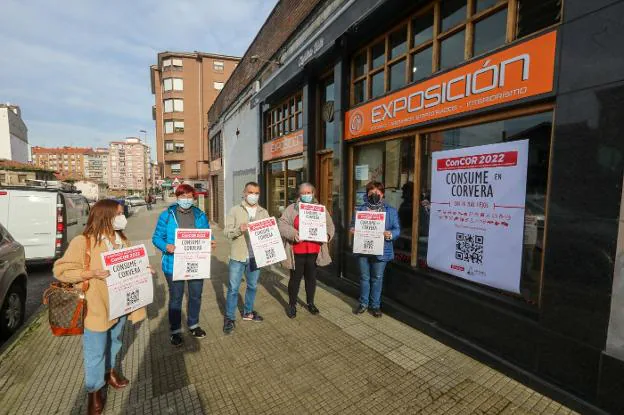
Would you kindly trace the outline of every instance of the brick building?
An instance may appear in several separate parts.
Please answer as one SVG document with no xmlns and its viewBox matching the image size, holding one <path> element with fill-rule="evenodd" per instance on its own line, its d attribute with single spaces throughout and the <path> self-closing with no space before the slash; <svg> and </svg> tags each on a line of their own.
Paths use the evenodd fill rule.
<svg viewBox="0 0 624 415">
<path fill-rule="evenodd" d="M 199 181 L 203 186 L 207 184 L 209 168 L 208 157 L 207 112 L 220 92 L 239 61 L 237 57 L 197 52 L 192 53 L 180 52 L 163 52 L 158 54 L 157 64 L 150 67 L 151 88 L 154 95 L 153 118 L 156 122 L 156 144 L 157 160 L 164 178 L 179 178 L 188 181 Z"/>
<path fill-rule="evenodd" d="M 150 156 L 150 148 L 138 138 L 134 137 L 129 137 L 124 141 L 111 142 L 109 147 L 108 168 L 108 183 L 110 191 L 119 192 L 128 192 L 133 194 L 146 192 L 149 186 Z"/>
<path fill-rule="evenodd" d="M 93 152 L 93 148 L 83 147 L 67 147 L 50 148 L 35 146 L 31 148 L 32 156 L 32 161 L 34 165 L 59 172 L 58 173 L 61 179 L 81 180 L 85 178 L 85 171 L 88 166 L 87 161 L 89 155 Z"/>
</svg>

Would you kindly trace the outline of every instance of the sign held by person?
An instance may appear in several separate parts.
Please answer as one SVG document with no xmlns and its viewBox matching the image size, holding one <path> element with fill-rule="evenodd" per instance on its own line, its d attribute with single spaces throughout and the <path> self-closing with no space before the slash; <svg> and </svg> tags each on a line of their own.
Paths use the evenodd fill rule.
<svg viewBox="0 0 624 415">
<path fill-rule="evenodd" d="M 326 221 L 326 209 L 323 205 L 311 204 L 300 202 L 299 205 L 299 237 L 301 241 L 305 241 L 320 242 L 324 243 L 328 241 Z"/>
<path fill-rule="evenodd" d="M 528 154 L 529 140 L 523 140 L 496 144 L 471 147 L 454 150 L 434 152 L 432 156 L 432 182 L 429 239 L 427 258 L 428 267 L 475 282 L 515 293 L 520 293 L 521 262 L 523 245 Z"/>
<path fill-rule="evenodd" d="M 353 248 L 353 253 L 372 255 L 383 255 L 385 238 L 384 236 L 386 217 L 386 212 L 364 211 L 357 211 L 355 218 L 355 230 Z"/>
<path fill-rule="evenodd" d="M 102 262 L 105 268 L 110 272 L 110 276 L 105 280 L 108 288 L 109 304 L 109 320 L 115 319 L 148 305 L 153 302 L 153 286 L 152 275 L 149 266 L 149 261 L 144 244 L 133 247 L 101 253 Z"/>
<path fill-rule="evenodd" d="M 250 241 L 257 267 L 262 268 L 286 260 L 286 255 L 279 230 L 278 229 L 276 219 L 273 217 L 268 218 L 248 223 L 248 229 Z"/>
<path fill-rule="evenodd" d="M 181 281 L 195 279 L 210 279 L 211 245 L 212 234 L 210 229 L 177 229 L 175 237 L 174 265 L 173 270 L 173 281 Z"/>
</svg>

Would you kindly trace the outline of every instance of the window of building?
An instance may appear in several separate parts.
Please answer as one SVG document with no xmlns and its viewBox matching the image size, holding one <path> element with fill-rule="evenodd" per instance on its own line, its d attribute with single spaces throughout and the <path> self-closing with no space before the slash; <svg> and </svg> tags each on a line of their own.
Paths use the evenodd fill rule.
<svg viewBox="0 0 624 415">
<path fill-rule="evenodd" d="M 217 133 L 217 134 L 210 138 L 210 160 L 213 161 L 218 159 L 222 157 L 222 136 L 221 132 Z"/>
<path fill-rule="evenodd" d="M 213 63 L 213 70 L 216 72 L 223 72 L 224 70 L 224 61 L 220 61 L 214 60 Z"/>
<path fill-rule="evenodd" d="M 175 142 L 174 147 L 175 145 L 175 152 L 178 153 L 183 153 L 184 151 L 184 147 L 185 147 L 183 142 Z"/>
<path fill-rule="evenodd" d="M 298 192 L 297 188 L 303 181 L 303 175 L 304 171 L 302 158 L 296 158 L 292 159 L 268 163 L 267 166 L 268 211 L 271 216 L 279 217 L 288 205 L 295 202 L 298 197 Z"/>
<path fill-rule="evenodd" d="M 171 58 L 162 61 L 162 66 L 163 70 L 170 69 L 180 69 L 183 67 L 183 63 L 182 59 Z"/>
<path fill-rule="evenodd" d="M 264 122 L 265 128 L 264 141 L 269 141 L 303 128 L 303 105 L 301 92 L 293 96 L 272 107 L 264 116 Z"/>
<path fill-rule="evenodd" d="M 333 149 L 338 140 L 336 138 L 334 111 L 335 89 L 334 75 L 333 73 L 321 81 L 320 96 L 320 107 L 319 111 L 321 116 L 320 123 L 320 129 L 321 141 L 318 149 Z"/>
<path fill-rule="evenodd" d="M 560 21 L 562 0 L 435 0 L 399 24 L 383 36 L 355 53 L 351 61 L 351 77 L 350 100 L 352 105 L 357 105 L 401 88 L 410 83 L 422 80 L 441 70 L 452 68 L 474 57 L 491 51 L 516 39 L 549 27 Z"/>
<path fill-rule="evenodd" d="M 181 78 L 165 78 L 163 81 L 163 89 L 165 92 L 170 91 L 183 91 L 183 79 Z"/>
<path fill-rule="evenodd" d="M 170 164 L 171 173 L 174 174 L 178 174 L 180 173 L 182 168 L 181 163 L 174 163 Z"/>
<path fill-rule="evenodd" d="M 166 134 L 176 133 L 180 133 L 184 132 L 184 121 L 182 120 L 168 120 L 164 122 L 165 135 Z"/>
<path fill-rule="evenodd" d="M 222 90 L 225 84 L 224 82 L 220 82 L 215 81 L 213 84 L 214 89 L 219 90 L 219 91 Z"/>
<path fill-rule="evenodd" d="M 174 142 L 172 141 L 165 141 L 165 152 L 173 152 L 174 150 Z"/>
<path fill-rule="evenodd" d="M 164 100 L 164 112 L 166 113 L 177 112 L 181 112 L 184 110 L 183 99 L 168 99 Z"/>
</svg>

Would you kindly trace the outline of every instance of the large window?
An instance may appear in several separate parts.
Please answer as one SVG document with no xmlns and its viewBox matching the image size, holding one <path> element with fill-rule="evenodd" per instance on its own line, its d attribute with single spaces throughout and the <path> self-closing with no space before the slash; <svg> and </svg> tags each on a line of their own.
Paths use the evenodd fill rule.
<svg viewBox="0 0 624 415">
<path fill-rule="evenodd" d="M 320 92 L 320 106 L 319 110 L 320 116 L 320 139 L 319 149 L 333 149 L 337 141 L 335 128 L 334 115 L 335 86 L 333 73 L 321 81 Z"/>
<path fill-rule="evenodd" d="M 220 131 L 219 133 L 214 136 L 210 138 L 210 159 L 211 161 L 216 160 L 222 157 L 222 135 Z"/>
<path fill-rule="evenodd" d="M 216 72 L 222 73 L 224 70 L 224 61 L 213 60 L 213 70 Z"/>
<path fill-rule="evenodd" d="M 265 115 L 264 123 L 265 127 L 264 141 L 266 142 L 298 130 L 303 127 L 303 105 L 301 92 L 295 95 L 290 97 L 279 104 L 271 108 Z"/>
<path fill-rule="evenodd" d="M 171 59 L 166 59 L 162 61 L 162 69 L 165 70 L 171 69 L 174 70 L 182 70 L 183 64 L 183 63 L 182 59 L 176 58 L 169 58 Z"/>
<path fill-rule="evenodd" d="M 488 52 L 516 39 L 553 25 L 560 21 L 561 9 L 561 0 L 436 0 L 425 8 L 401 22 L 392 30 L 369 44 L 354 55 L 351 64 L 351 104 L 356 105 L 401 88 L 410 83 L 420 81 L 436 72 L 454 67 L 469 59 Z"/>
<path fill-rule="evenodd" d="M 183 112 L 184 110 L 183 99 L 168 99 L 164 100 L 164 112 L 166 113 L 177 112 Z"/>
<path fill-rule="evenodd" d="M 167 78 L 163 79 L 163 89 L 165 92 L 172 91 L 183 91 L 183 79 L 181 78 Z"/>
<path fill-rule="evenodd" d="M 164 123 L 165 134 L 180 133 L 184 132 L 184 121 L 182 120 L 166 120 Z"/>
<path fill-rule="evenodd" d="M 303 175 L 304 171 L 302 158 L 291 159 L 273 162 L 267 164 L 267 173 L 268 211 L 271 216 L 279 217 L 286 207 L 290 204 L 295 202 L 298 196 L 298 192 L 297 188 L 303 181 Z"/>
</svg>

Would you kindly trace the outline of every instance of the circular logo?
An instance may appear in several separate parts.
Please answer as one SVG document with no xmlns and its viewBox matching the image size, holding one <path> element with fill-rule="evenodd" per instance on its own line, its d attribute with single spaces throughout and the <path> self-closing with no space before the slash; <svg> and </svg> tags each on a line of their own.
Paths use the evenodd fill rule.
<svg viewBox="0 0 624 415">
<path fill-rule="evenodd" d="M 361 111 L 355 111 L 352 116 L 350 122 L 349 127 L 351 134 L 355 135 L 359 134 L 362 130 L 364 122 L 364 117 Z"/>
</svg>

